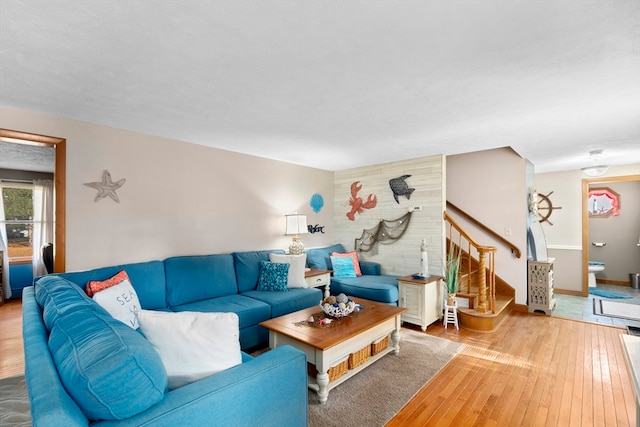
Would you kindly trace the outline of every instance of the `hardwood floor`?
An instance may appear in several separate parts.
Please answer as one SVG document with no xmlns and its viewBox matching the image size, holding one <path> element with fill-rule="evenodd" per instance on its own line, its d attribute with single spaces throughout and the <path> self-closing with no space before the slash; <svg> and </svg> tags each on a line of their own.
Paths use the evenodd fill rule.
<svg viewBox="0 0 640 427">
<path fill-rule="evenodd" d="M 407 426 L 636 426 L 635 398 L 619 336 L 625 329 L 580 321 L 523 313 L 512 312 L 495 333 L 487 334 L 452 329 L 433 324 L 427 329 L 429 334 L 465 344 L 465 348 L 447 365 L 388 423 L 386 427 Z"/>
<path fill-rule="evenodd" d="M 4 302 L 0 307 L 0 378 L 4 378 L 24 373 L 24 350 L 22 338 L 22 321 L 21 300 L 17 299 L 12 299 Z"/>
<path fill-rule="evenodd" d="M 490 334 L 443 328 L 439 323 L 429 326 L 427 334 L 466 344 L 464 349 L 444 368 L 388 423 L 387 427 L 408 426 L 636 426 L 635 398 L 619 337 L 626 330 L 615 327 L 540 315 L 512 312 L 496 331 Z M 9 301 L 0 307 L 0 379 L 24 372 L 20 301 Z"/>
</svg>

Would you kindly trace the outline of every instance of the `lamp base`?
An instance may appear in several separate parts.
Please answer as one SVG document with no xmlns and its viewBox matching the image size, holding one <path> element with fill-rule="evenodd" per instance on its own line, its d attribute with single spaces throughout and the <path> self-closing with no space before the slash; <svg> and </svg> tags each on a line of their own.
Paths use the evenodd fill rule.
<svg viewBox="0 0 640 427">
<path fill-rule="evenodd" d="M 289 253 L 293 255 L 299 255 L 304 253 L 304 247 L 298 236 L 294 236 L 296 237 L 293 237 L 291 245 L 289 247 Z"/>
</svg>

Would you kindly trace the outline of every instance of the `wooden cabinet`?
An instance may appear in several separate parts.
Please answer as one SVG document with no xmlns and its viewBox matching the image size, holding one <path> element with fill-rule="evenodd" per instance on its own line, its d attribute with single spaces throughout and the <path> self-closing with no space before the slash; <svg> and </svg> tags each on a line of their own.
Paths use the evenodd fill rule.
<svg viewBox="0 0 640 427">
<path fill-rule="evenodd" d="M 442 317 L 442 304 L 443 296 L 442 277 L 437 276 L 433 276 L 423 279 L 416 279 L 411 276 L 406 276 L 398 279 L 399 298 L 398 305 L 408 309 L 401 317 L 402 321 L 420 326 L 423 331 L 426 331 L 428 325 L 429 325 Z"/>
<path fill-rule="evenodd" d="M 305 279 L 307 283 L 308 287 L 319 287 L 324 286 L 324 298 L 330 296 L 330 280 L 331 270 L 310 269 L 305 272 Z"/>
<path fill-rule="evenodd" d="M 555 305 L 553 289 L 553 268 L 554 258 L 548 258 L 547 261 L 528 261 L 528 311 L 531 312 L 541 311 L 550 316 Z"/>
</svg>

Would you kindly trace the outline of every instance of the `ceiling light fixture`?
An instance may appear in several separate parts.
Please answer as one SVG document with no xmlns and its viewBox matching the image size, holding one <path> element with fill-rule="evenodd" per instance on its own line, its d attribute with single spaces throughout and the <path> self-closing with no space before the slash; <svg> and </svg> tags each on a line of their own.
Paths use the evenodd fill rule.
<svg viewBox="0 0 640 427">
<path fill-rule="evenodd" d="M 599 159 L 602 154 L 603 150 L 594 150 L 589 152 L 593 165 L 591 166 L 585 167 L 581 169 L 583 173 L 587 176 L 592 177 L 598 177 L 603 175 L 608 172 L 609 165 L 598 165 Z"/>
</svg>

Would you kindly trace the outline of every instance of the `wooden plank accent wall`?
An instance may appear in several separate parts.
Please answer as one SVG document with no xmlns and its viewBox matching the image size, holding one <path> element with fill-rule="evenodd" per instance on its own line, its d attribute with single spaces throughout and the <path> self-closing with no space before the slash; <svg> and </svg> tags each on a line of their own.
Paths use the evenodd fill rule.
<svg viewBox="0 0 640 427">
<path fill-rule="evenodd" d="M 405 275 L 419 272 L 420 264 L 420 245 L 423 238 L 427 241 L 430 274 L 442 275 L 443 269 L 445 230 L 442 215 L 446 202 L 445 183 L 445 156 L 439 155 L 414 159 L 335 172 L 334 179 L 334 219 L 336 240 L 344 245 L 347 250 L 354 250 L 355 239 L 361 237 L 363 230 L 372 228 L 382 219 L 396 219 L 406 214 L 410 207 L 421 206 L 422 210 L 413 212 L 408 229 L 401 239 L 390 245 L 377 244 L 376 251 L 358 254 L 361 259 L 378 262 L 382 265 L 382 274 Z M 362 188 L 358 194 L 365 202 L 369 194 L 376 194 L 378 203 L 375 208 L 366 210 L 361 214 L 356 214 L 354 221 L 350 221 L 345 214 L 352 208 L 349 204 L 351 183 L 359 180 Z M 394 199 L 388 180 L 404 175 L 411 175 L 406 181 L 410 188 L 416 188 L 409 200 L 404 196 L 399 196 L 399 204 Z"/>
</svg>

